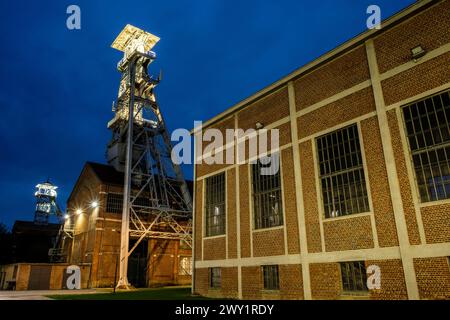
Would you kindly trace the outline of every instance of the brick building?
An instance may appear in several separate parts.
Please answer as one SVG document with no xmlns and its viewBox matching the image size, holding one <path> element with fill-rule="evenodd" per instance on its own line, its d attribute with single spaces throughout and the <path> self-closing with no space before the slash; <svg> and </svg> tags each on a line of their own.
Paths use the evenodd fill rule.
<svg viewBox="0 0 450 320">
<path fill-rule="evenodd" d="M 79 265 L 91 265 L 87 287 L 113 287 L 119 254 L 123 193 L 123 173 L 116 171 L 112 166 L 95 163 L 87 162 L 80 175 L 68 200 L 67 207 L 69 215 L 64 227 L 70 232 L 65 236 L 63 247 L 68 263 Z M 164 285 L 185 285 L 191 283 L 192 263 L 191 248 L 177 240 L 155 239 L 151 238 L 142 241 L 129 257 L 128 270 L 128 276 L 130 283 L 136 287 L 142 287 Z M 97 202 L 98 206 L 92 207 L 93 201 Z M 130 239 L 130 248 L 135 243 Z M 72 237 L 67 235 L 73 233 Z"/>
<path fill-rule="evenodd" d="M 202 131 L 193 130 L 198 137 L 206 128 L 215 128 L 224 133 L 226 129 L 248 129 L 252 128 L 279 129 L 279 148 L 270 152 L 280 155 L 280 172 L 267 178 L 259 175 L 260 163 L 251 163 L 246 153 L 245 164 L 197 164 L 195 168 L 194 191 L 194 291 L 202 295 L 251 299 L 279 298 L 284 299 L 435 299 L 450 298 L 450 67 L 450 0 L 438 1 L 425 0 L 417 2 L 383 22 L 381 30 L 369 30 L 258 92 L 203 124 Z M 379 289 L 368 289 L 366 284 L 367 272 L 371 264 L 379 268 L 381 284 Z M 249 142 L 235 137 L 232 142 L 204 155 L 203 160 L 236 149 L 236 145 Z"/>
</svg>

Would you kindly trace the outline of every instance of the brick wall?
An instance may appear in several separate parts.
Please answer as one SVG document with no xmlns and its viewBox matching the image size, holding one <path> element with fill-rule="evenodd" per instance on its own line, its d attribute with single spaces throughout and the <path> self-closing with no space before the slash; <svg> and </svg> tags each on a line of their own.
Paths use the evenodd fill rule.
<svg viewBox="0 0 450 320">
<path fill-rule="evenodd" d="M 321 257 L 320 217 L 323 213 L 316 187 L 316 165 L 313 160 L 315 139 L 306 140 L 312 135 L 356 118 L 376 111 L 373 90 L 371 86 L 352 93 L 340 99 L 309 112 L 307 108 L 370 79 L 365 46 L 360 45 L 350 51 L 329 61 L 294 80 L 296 110 L 303 113 L 297 120 L 299 139 L 305 139 L 299 146 L 300 166 L 308 253 L 316 253 L 310 257 Z M 238 167 L 239 177 L 235 177 L 235 169 L 227 171 L 227 180 L 231 186 L 239 179 L 239 201 L 240 220 L 236 221 L 236 208 L 231 207 L 235 197 L 234 191 L 227 194 L 227 218 L 229 258 L 237 258 L 237 236 L 232 235 L 237 221 L 240 227 L 240 250 L 243 258 L 260 257 L 289 254 L 300 253 L 294 175 L 292 148 L 288 147 L 282 151 L 283 200 L 285 215 L 285 227 L 253 232 L 251 228 L 252 216 L 250 200 L 251 184 L 247 163 Z M 405 63 L 411 64 L 410 49 L 420 43 L 428 52 L 450 42 L 450 0 L 446 0 L 409 20 L 405 20 L 393 28 L 381 32 L 374 40 L 379 71 L 383 73 Z M 371 204 L 380 248 L 399 246 L 386 165 L 379 127 L 378 118 L 374 116 L 360 121 L 364 155 L 367 166 L 365 172 L 371 196 Z M 387 106 L 450 82 L 450 53 L 447 52 L 382 81 L 383 97 Z M 326 252 L 336 252 L 336 259 L 340 260 L 338 251 L 374 248 L 372 217 L 368 214 L 340 219 L 327 219 L 322 222 Z M 279 264 L 280 291 L 264 291 L 260 266 L 242 266 L 242 294 L 244 299 L 303 299 L 302 266 L 295 264 Z M 414 205 L 415 190 L 408 172 L 409 155 L 405 153 L 396 111 L 387 112 L 389 127 L 410 245 L 421 245 L 418 222 Z M 289 116 L 288 94 L 285 86 L 249 104 L 233 116 L 238 116 L 238 127 L 246 129 L 255 127 L 257 121 L 267 126 L 278 120 L 285 119 Z M 421 298 L 449 298 L 450 276 L 448 261 L 445 257 L 413 259 Z M 375 264 L 381 268 L 381 289 L 372 291 L 364 298 L 377 299 L 407 299 L 407 294 L 404 274 L 401 259 L 385 260 L 382 256 L 377 260 L 366 261 L 366 265 Z M 352 297 L 342 295 L 340 268 L 337 262 L 310 263 L 310 279 L 313 299 L 339 299 Z M 421 205 L 420 212 L 424 225 L 427 244 L 450 242 L 450 204 Z M 199 290 L 210 296 L 231 296 L 237 294 L 237 268 L 222 268 L 223 289 L 208 290 L 208 269 L 197 269 L 197 281 L 201 286 Z M 290 122 L 277 126 L 280 131 L 280 146 L 291 142 Z M 204 166 L 198 170 L 197 177 L 224 168 L 224 166 Z M 219 250 L 207 250 L 208 259 L 216 259 L 222 252 L 223 244 L 218 244 Z M 233 125 L 230 117 L 213 126 L 224 128 Z M 246 143 L 246 159 L 248 159 L 248 141 Z M 287 239 L 283 238 L 286 227 Z M 323 259 L 330 259 L 330 254 Z"/>
<path fill-rule="evenodd" d="M 201 164 L 196 165 L 196 174 L 197 178 L 201 177 L 208 174 L 211 174 L 217 171 L 222 170 L 231 166 L 231 164 L 227 163 L 227 154 L 232 156 L 234 155 L 234 146 L 229 146 L 225 150 L 215 151 L 211 154 L 208 154 L 205 158 L 201 160 Z M 206 146 L 211 142 L 205 142 Z M 233 156 L 232 160 L 235 161 Z"/>
<path fill-rule="evenodd" d="M 285 251 L 284 240 L 284 228 L 276 228 L 278 229 L 273 229 L 261 231 L 253 232 L 253 256 L 258 257 L 265 256 L 284 255 Z"/>
<path fill-rule="evenodd" d="M 315 165 L 313 160 L 311 140 L 309 140 L 300 144 L 300 164 L 301 168 L 303 197 L 304 203 L 305 216 L 306 232 L 308 252 L 322 252 L 318 207 L 314 166 Z"/>
<path fill-rule="evenodd" d="M 298 127 L 298 133 L 299 139 L 309 136 L 313 134 L 340 124 L 371 112 L 375 111 L 375 107 L 373 95 L 371 87 L 356 92 L 345 97 L 306 114 L 301 116 L 297 119 Z"/>
<path fill-rule="evenodd" d="M 364 151 L 366 159 L 368 170 L 367 174 L 369 179 L 376 227 L 380 247 L 398 246 L 397 232 L 388 182 L 387 173 L 381 140 L 377 116 L 361 121 L 361 129 L 364 146 Z"/>
<path fill-rule="evenodd" d="M 195 237 L 194 241 L 195 249 L 195 260 L 199 261 L 202 260 L 202 248 L 203 226 L 203 213 L 202 215 L 203 209 L 203 180 L 199 180 L 195 182 L 195 188 L 196 192 L 195 197 L 195 227 L 194 225 L 195 231 Z"/>
<path fill-rule="evenodd" d="M 380 267 L 381 284 L 381 288 L 376 290 L 370 290 L 370 298 L 378 300 L 394 299 L 399 300 L 403 299 L 407 299 L 406 283 L 405 282 L 402 263 L 401 260 L 394 259 L 392 260 L 372 260 L 366 262 L 366 267 L 372 265 L 376 265 Z"/>
<path fill-rule="evenodd" d="M 209 277 L 208 268 L 195 268 L 195 280 L 194 292 L 195 294 L 199 294 L 203 296 L 206 296 L 208 292 L 209 282 Z"/>
<path fill-rule="evenodd" d="M 296 254 L 300 252 L 299 235 L 297 209 L 297 204 L 295 188 L 294 168 L 292 148 L 288 148 L 284 150 L 283 149 L 281 159 L 282 163 L 283 191 L 284 196 L 285 222 L 286 234 L 287 236 L 288 254 Z"/>
<path fill-rule="evenodd" d="M 403 128 L 399 128 L 397 116 L 394 109 L 388 112 L 388 120 L 395 160 L 398 178 L 401 190 L 402 190 L 401 194 L 404 214 L 406 219 L 408 235 L 410 244 L 421 244 L 418 227 L 411 186 L 406 165 L 406 161 L 411 161 L 404 152 L 404 147 L 401 138 L 399 130 L 403 130 Z M 410 146 L 405 146 L 408 151 Z"/>
<path fill-rule="evenodd" d="M 443 1 L 441 4 L 437 5 L 393 28 L 384 32 L 378 37 L 374 41 L 375 48 L 377 53 L 377 59 L 380 73 L 383 73 L 393 68 L 410 61 L 410 50 L 420 44 L 426 50 L 430 51 L 450 42 L 450 33 L 447 31 L 450 30 L 450 1 Z"/>
<path fill-rule="evenodd" d="M 224 138 L 226 135 L 226 130 L 229 129 L 234 129 L 235 127 L 235 122 L 234 115 L 221 120 L 220 121 L 202 129 L 215 129 L 219 130 Z M 203 149 L 209 142 L 205 142 L 204 141 L 202 151 Z"/>
<path fill-rule="evenodd" d="M 450 52 L 446 53 L 414 67 L 398 74 L 383 81 L 382 82 L 383 93 L 386 105 L 389 105 L 419 94 L 447 83 L 450 82 L 450 72 L 448 72 L 448 67 L 450 64 Z"/>
<path fill-rule="evenodd" d="M 228 252 L 228 258 L 237 258 L 237 231 L 236 224 L 237 220 L 236 213 L 236 176 L 235 171 L 236 170 L 232 169 L 227 171 L 226 181 L 227 185 L 227 199 L 226 208 L 227 214 L 226 218 L 227 224 L 227 230 Z"/>
<path fill-rule="evenodd" d="M 224 267 L 222 268 L 221 269 L 221 292 L 220 297 L 229 298 L 237 298 L 238 296 L 238 268 L 236 267 Z"/>
<path fill-rule="evenodd" d="M 439 205 L 425 206 L 420 209 L 422 217 L 422 220 L 425 232 L 426 242 L 429 243 L 439 243 L 450 242 L 450 204 L 441 204 Z"/>
<path fill-rule="evenodd" d="M 338 57 L 324 66 L 312 72 L 307 74 L 294 82 L 294 86 L 296 93 L 296 102 L 297 110 L 300 110 L 342 91 L 350 88 L 370 78 L 365 48 L 364 46 L 360 46 L 346 55 Z"/>
<path fill-rule="evenodd" d="M 323 222 L 323 226 L 326 251 L 332 251 L 355 250 L 360 249 L 373 248 L 374 246 L 372 231 L 371 226 L 371 221 L 369 216 L 362 216 L 360 217 L 349 217 L 345 219 L 333 220 L 326 220 Z"/>
<path fill-rule="evenodd" d="M 204 239 L 203 243 L 204 247 L 204 251 L 203 256 L 204 260 L 211 260 L 226 259 L 226 239 L 225 234 L 224 236 L 212 238 L 208 238 Z"/>
<path fill-rule="evenodd" d="M 337 263 L 312 263 L 309 267 L 310 271 L 311 292 L 313 300 L 314 299 L 322 300 L 337 299 L 340 297 L 341 291 L 341 282 L 339 264 Z"/>
<path fill-rule="evenodd" d="M 242 295 L 243 299 L 259 299 L 263 296 L 261 291 L 263 288 L 262 278 L 261 267 L 257 266 L 251 266 L 247 267 L 241 267 L 242 281 Z"/>
<path fill-rule="evenodd" d="M 302 267 L 301 265 L 294 264 L 290 265 L 279 265 L 280 296 L 281 299 L 293 299 L 300 300 L 304 299 L 303 290 Z"/>
<path fill-rule="evenodd" d="M 275 150 L 278 146 L 281 147 L 287 144 L 291 143 L 291 133 L 290 122 L 287 122 L 268 130 L 266 135 L 267 139 L 260 134 L 258 138 L 254 137 L 250 139 L 249 138 L 241 139 L 239 140 L 238 151 L 236 151 L 236 156 L 239 161 L 246 161 L 250 160 L 251 155 L 251 160 L 254 160 L 255 156 L 268 152 Z M 278 145 L 275 144 L 271 145 L 272 139 L 272 133 L 274 130 L 278 130 Z M 259 147 L 259 143 L 262 139 L 266 139 L 267 143 L 267 151 Z M 250 141 L 258 149 L 253 149 L 250 155 L 250 147 L 249 148 Z"/>
<path fill-rule="evenodd" d="M 248 174 L 248 165 L 240 165 L 239 168 L 239 182 L 240 216 L 240 237 L 241 253 L 241 257 L 250 257 L 251 251 L 250 252 L 251 220 L 250 222 L 249 195 L 250 189 Z"/>
<path fill-rule="evenodd" d="M 27 264 L 19 264 L 19 265 L 16 277 L 16 290 L 27 290 L 28 288 L 29 276 L 30 278 L 31 265 Z"/>
<path fill-rule="evenodd" d="M 435 257 L 433 258 L 418 258 L 414 259 L 414 267 L 416 272 L 416 276 L 419 289 L 420 299 L 450 299 L 450 269 L 448 259 L 448 257 Z"/>
<path fill-rule="evenodd" d="M 289 115 L 288 95 L 286 86 L 254 103 L 244 109 L 237 114 L 238 118 L 238 128 L 246 130 L 250 128 L 255 129 L 256 122 L 260 122 L 266 126 Z"/>
</svg>

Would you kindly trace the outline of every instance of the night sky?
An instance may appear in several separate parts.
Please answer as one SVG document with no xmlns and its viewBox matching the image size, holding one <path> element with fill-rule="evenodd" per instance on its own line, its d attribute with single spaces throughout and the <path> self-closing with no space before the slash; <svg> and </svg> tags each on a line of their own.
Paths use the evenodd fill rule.
<svg viewBox="0 0 450 320">
<path fill-rule="evenodd" d="M 164 114 L 169 130 L 180 128 L 192 129 L 194 120 L 206 120 L 365 30 L 367 17 L 366 8 L 375 3 L 381 7 L 383 19 L 411 4 L 414 0 L 401 0 L 255 1 L 149 1 L 40 1 L 0 1 L 1 25 L 0 73 L 1 77 L 0 96 L 0 164 L 1 168 L 0 191 L 0 221 L 11 227 L 15 220 L 32 220 L 34 215 L 34 186 L 48 178 L 59 187 L 58 202 L 62 209 L 86 160 L 105 163 L 106 145 L 111 136 L 105 125 L 112 117 L 111 104 L 117 95 L 119 76 L 115 65 L 123 55 L 109 46 L 124 26 L 129 23 L 159 36 L 161 40 L 154 49 L 159 57 L 149 68 L 156 75 L 163 69 L 163 80 L 157 89 L 157 98 Z M 81 7 L 81 30 L 67 30 L 66 25 L 66 9 L 71 3 Z M 184 167 L 186 178 L 192 178 L 192 167 Z"/>
</svg>

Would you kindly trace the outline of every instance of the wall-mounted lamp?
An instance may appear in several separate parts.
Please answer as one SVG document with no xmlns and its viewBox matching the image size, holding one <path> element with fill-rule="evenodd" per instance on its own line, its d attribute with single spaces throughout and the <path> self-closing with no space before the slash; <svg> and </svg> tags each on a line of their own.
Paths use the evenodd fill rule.
<svg viewBox="0 0 450 320">
<path fill-rule="evenodd" d="M 426 53 L 426 50 L 420 45 L 417 46 L 411 49 L 411 56 L 414 62 L 416 62 L 419 58 L 423 57 Z"/>
<path fill-rule="evenodd" d="M 93 208 L 97 208 L 99 205 L 100 204 L 96 201 L 94 201 L 91 203 L 91 207 Z"/>
<path fill-rule="evenodd" d="M 74 212 L 78 215 L 79 215 L 83 213 L 81 209 L 78 209 Z"/>
</svg>

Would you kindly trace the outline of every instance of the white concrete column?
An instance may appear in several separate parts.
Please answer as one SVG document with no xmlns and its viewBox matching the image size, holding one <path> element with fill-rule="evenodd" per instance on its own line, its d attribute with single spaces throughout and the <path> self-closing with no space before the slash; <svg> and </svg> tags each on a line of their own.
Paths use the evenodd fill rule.
<svg viewBox="0 0 450 320">
<path fill-rule="evenodd" d="M 406 220 L 403 210 L 403 206 L 392 144 L 391 135 L 388 123 L 387 114 L 382 89 L 373 40 L 370 39 L 365 43 L 375 103 L 382 143 L 384 156 L 392 202 L 399 244 L 401 258 L 404 271 L 405 280 L 409 299 L 419 299 L 418 289 L 408 235 Z"/>
<path fill-rule="evenodd" d="M 300 163 L 300 159 L 298 139 L 298 134 L 295 99 L 295 92 L 292 81 L 288 83 L 288 91 L 290 115 L 291 134 L 294 168 L 296 202 L 298 222 L 298 227 L 300 247 L 301 252 L 300 253 L 302 269 L 303 287 L 305 300 L 312 300 L 309 267 L 306 231 L 302 185 L 302 181 Z"/>
</svg>

